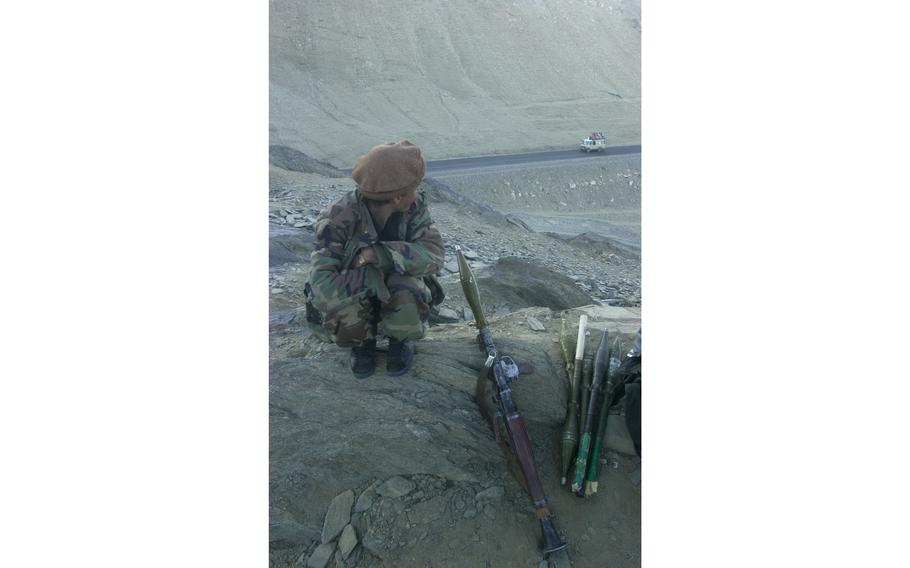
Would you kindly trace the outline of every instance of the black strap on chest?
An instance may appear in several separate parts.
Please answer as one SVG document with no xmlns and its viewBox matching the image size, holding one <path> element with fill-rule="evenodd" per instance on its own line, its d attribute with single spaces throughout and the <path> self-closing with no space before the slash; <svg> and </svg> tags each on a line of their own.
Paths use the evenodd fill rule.
<svg viewBox="0 0 910 568">
<path fill-rule="evenodd" d="M 382 230 L 378 236 L 378 241 L 396 241 L 401 240 L 399 236 L 399 226 L 403 219 L 403 214 L 400 212 L 396 212 L 388 217 Z"/>
</svg>

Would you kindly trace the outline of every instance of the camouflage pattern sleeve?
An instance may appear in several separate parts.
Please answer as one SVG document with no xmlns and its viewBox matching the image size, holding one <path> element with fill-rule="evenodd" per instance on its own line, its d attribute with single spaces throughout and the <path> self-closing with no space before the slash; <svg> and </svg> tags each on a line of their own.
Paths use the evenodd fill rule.
<svg viewBox="0 0 910 568">
<path fill-rule="evenodd" d="M 430 215 L 425 196 L 420 194 L 413 211 L 408 220 L 404 241 L 383 241 L 375 245 L 380 259 L 380 265 L 385 269 L 390 266 L 391 270 L 400 274 L 411 276 L 420 277 L 437 274 L 444 261 L 444 250 L 442 238 Z"/>
<path fill-rule="evenodd" d="M 349 260 L 352 241 L 358 229 L 358 218 L 353 201 L 349 195 L 328 206 L 318 217 L 315 223 L 315 249 L 311 256 L 311 263 L 309 280 L 313 293 L 315 306 L 325 314 L 331 314 L 350 304 L 376 292 L 378 275 L 372 267 L 347 268 L 344 263 Z"/>
</svg>

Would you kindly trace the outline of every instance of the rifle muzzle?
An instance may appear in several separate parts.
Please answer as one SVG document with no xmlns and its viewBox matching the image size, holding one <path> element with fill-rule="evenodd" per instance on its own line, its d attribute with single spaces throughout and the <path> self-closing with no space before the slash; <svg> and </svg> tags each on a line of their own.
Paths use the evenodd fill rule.
<svg viewBox="0 0 910 568">
<path fill-rule="evenodd" d="M 551 517 L 549 516 L 540 519 L 543 538 L 543 550 L 544 554 L 549 554 L 566 548 L 567 544 L 559 536 Z"/>
</svg>

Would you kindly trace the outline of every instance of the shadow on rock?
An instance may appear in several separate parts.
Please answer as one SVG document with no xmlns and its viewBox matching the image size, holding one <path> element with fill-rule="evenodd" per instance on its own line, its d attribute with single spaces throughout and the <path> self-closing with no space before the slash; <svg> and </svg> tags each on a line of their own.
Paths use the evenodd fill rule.
<svg viewBox="0 0 910 568">
<path fill-rule="evenodd" d="M 500 259 L 489 274 L 477 278 L 479 287 L 483 292 L 484 302 L 492 304 L 508 306 L 512 310 L 533 306 L 546 307 L 556 311 L 593 304 L 594 300 L 586 293 L 580 289 L 572 279 L 548 269 L 515 257 L 505 257 Z"/>
<path fill-rule="evenodd" d="M 314 248 L 314 233 L 310 230 L 290 227 L 269 223 L 269 267 L 290 263 L 301 263 L 308 262 L 310 254 Z"/>
<path fill-rule="evenodd" d="M 313 158 L 293 148 L 282 145 L 269 145 L 269 162 L 273 165 L 287 170 L 308 173 L 314 173 L 330 177 L 347 177 L 348 174 L 343 172 L 331 164 Z"/>
</svg>

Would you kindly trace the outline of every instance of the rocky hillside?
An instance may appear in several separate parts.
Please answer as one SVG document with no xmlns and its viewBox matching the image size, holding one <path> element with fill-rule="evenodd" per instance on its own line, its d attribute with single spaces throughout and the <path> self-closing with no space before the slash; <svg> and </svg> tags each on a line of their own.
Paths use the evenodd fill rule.
<svg viewBox="0 0 910 568">
<path fill-rule="evenodd" d="M 270 175 L 270 553 L 271 566 L 579 566 L 638 566 L 640 562 L 640 468 L 617 407 L 611 417 L 602 481 L 609 489 L 589 500 L 574 498 L 557 482 L 558 444 L 566 403 L 566 375 L 557 340 L 563 318 L 573 328 L 581 312 L 590 315 L 593 338 L 605 329 L 629 342 L 640 324 L 640 266 L 638 253 L 588 235 L 564 239 L 533 231 L 515 217 L 478 202 L 438 179 L 424 180 L 431 210 L 445 241 L 447 261 L 441 280 L 448 297 L 433 318 L 427 338 L 418 343 L 418 361 L 410 374 L 394 380 L 384 376 L 382 356 L 376 376 L 355 382 L 347 367 L 348 352 L 312 337 L 303 323 L 302 289 L 313 244 L 312 222 L 323 207 L 354 186 L 352 180 L 301 154 L 275 156 Z M 475 390 L 482 360 L 474 342 L 475 328 L 459 282 L 453 254 L 455 244 L 466 248 L 500 347 L 534 369 L 514 387 L 519 407 L 526 417 L 547 493 L 569 545 L 567 552 L 544 560 L 539 552 L 539 532 L 525 491 L 510 470 L 508 456 L 496 445 L 491 426 L 482 415 Z M 528 175 L 548 182 L 534 191 L 555 196 L 566 182 L 556 171 L 516 174 L 514 183 L 524 184 Z M 621 183 L 598 197 L 602 201 L 630 199 L 629 186 Z M 503 179 L 477 177 L 473 188 L 500 184 Z M 546 214 L 536 198 L 530 198 L 535 214 Z"/>
<path fill-rule="evenodd" d="M 629 219 L 625 225 L 582 217 L 575 219 L 543 208 L 543 202 L 521 212 L 533 216 L 538 229 L 563 226 L 572 236 L 555 236 L 534 230 L 517 215 L 505 214 L 453 190 L 446 181 L 429 178 L 424 182 L 424 190 L 431 199 L 433 216 L 441 231 L 446 248 L 446 263 L 442 281 L 447 285 L 448 299 L 445 306 L 462 312 L 465 308 L 457 280 L 457 268 L 454 261 L 454 247 L 457 243 L 471 252 L 478 278 L 486 277 L 501 259 L 513 257 L 572 282 L 590 303 L 598 302 L 618 306 L 641 306 L 640 231 L 635 225 L 640 217 L 640 208 L 616 208 L 615 217 Z M 270 261 L 273 265 L 270 275 L 273 313 L 302 306 L 303 266 L 312 250 L 312 223 L 323 208 L 346 192 L 355 189 L 353 179 L 290 171 L 273 166 L 271 171 L 270 234 Z M 503 302 L 492 289 L 487 300 L 489 309 L 503 311 L 538 305 L 531 301 Z M 567 180 L 562 178 L 538 191 L 543 195 L 560 193 Z M 609 190 L 603 189 L 599 199 L 608 202 L 614 198 Z M 587 223 L 593 224 L 597 234 L 579 231 Z M 619 236 L 609 236 L 612 230 Z"/>
</svg>

